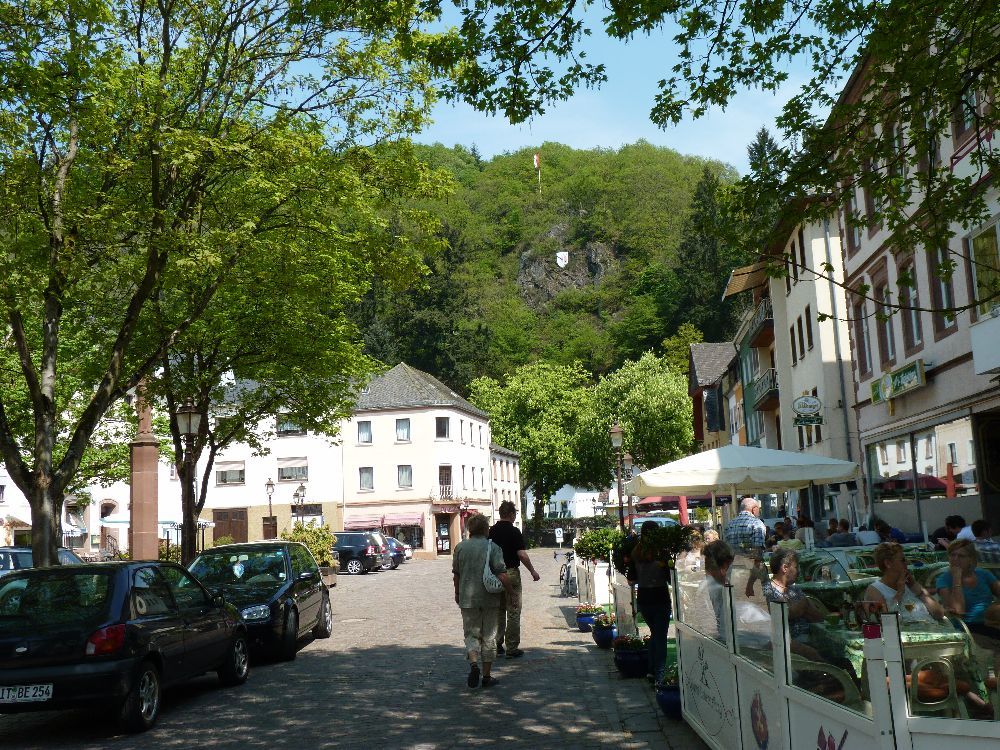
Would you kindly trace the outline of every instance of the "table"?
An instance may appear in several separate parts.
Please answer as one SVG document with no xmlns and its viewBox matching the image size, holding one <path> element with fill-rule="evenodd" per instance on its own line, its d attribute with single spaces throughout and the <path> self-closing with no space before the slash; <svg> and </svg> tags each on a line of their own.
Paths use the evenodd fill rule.
<svg viewBox="0 0 1000 750">
<path fill-rule="evenodd" d="M 824 580 L 819 580 L 803 582 L 797 584 L 803 593 L 815 597 L 821 602 L 832 612 L 836 612 L 840 610 L 844 602 L 844 594 L 846 593 L 852 602 L 861 596 L 866 588 L 877 578 L 873 576 L 866 576 L 853 579 L 828 581 Z"/>
<path fill-rule="evenodd" d="M 971 640 L 965 631 L 957 630 L 949 623 L 926 622 L 914 623 L 900 623 L 900 633 L 904 659 L 907 663 L 929 656 L 939 656 L 952 662 L 956 671 L 968 675 L 981 697 L 987 698 L 986 686 L 975 659 L 971 658 L 972 650 Z M 864 638 L 860 629 L 848 628 L 841 623 L 831 625 L 825 622 L 810 623 L 810 644 L 827 657 L 845 657 L 851 662 L 857 675 L 862 675 L 864 666 Z"/>
</svg>

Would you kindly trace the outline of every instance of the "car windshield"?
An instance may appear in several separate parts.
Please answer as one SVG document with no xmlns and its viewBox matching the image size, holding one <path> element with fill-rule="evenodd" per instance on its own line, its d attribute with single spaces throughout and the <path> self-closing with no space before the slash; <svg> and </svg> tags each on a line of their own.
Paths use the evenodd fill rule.
<svg viewBox="0 0 1000 750">
<path fill-rule="evenodd" d="M 30 550 L 0 550 L 0 571 L 5 571 L 32 568 L 32 556 Z"/>
<path fill-rule="evenodd" d="M 50 568 L 17 574 L 0 579 L 0 629 L 7 623 L 27 619 L 35 623 L 47 625 L 75 622 L 96 622 L 106 617 L 113 588 L 113 571 L 73 570 L 62 570 Z"/>
<path fill-rule="evenodd" d="M 284 548 L 275 549 L 206 551 L 190 565 L 190 570 L 205 586 L 279 584 L 287 579 Z"/>
</svg>

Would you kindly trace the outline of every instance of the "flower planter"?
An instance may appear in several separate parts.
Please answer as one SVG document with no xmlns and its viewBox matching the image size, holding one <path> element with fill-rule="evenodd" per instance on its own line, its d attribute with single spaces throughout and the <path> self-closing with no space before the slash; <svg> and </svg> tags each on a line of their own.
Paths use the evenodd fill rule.
<svg viewBox="0 0 1000 750">
<path fill-rule="evenodd" d="M 594 622 L 595 614 L 580 614 L 576 616 L 577 626 L 581 632 L 591 632 Z"/>
<path fill-rule="evenodd" d="M 617 635 L 617 626 L 609 627 L 594 627 L 592 631 L 592 636 L 597 646 L 602 649 L 607 649 L 611 648 L 613 640 Z"/>
<path fill-rule="evenodd" d="M 640 650 L 615 650 L 614 657 L 615 664 L 623 678 L 639 678 L 643 677 L 647 674 L 649 665 L 649 658 L 648 649 Z"/>
<path fill-rule="evenodd" d="M 678 685 L 662 685 L 657 687 L 656 692 L 656 699 L 658 704 L 663 712 L 667 717 L 676 720 L 682 719 L 680 688 Z"/>
</svg>

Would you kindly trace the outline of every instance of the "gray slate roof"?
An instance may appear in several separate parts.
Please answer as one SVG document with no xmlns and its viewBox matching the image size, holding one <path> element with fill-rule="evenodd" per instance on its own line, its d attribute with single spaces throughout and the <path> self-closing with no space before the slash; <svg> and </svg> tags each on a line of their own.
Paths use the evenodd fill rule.
<svg viewBox="0 0 1000 750">
<path fill-rule="evenodd" d="M 404 363 L 400 363 L 385 373 L 372 379 L 368 384 L 367 389 L 359 395 L 354 411 L 373 411 L 404 408 L 427 407 L 448 407 L 461 410 L 484 420 L 489 418 L 487 414 L 460 396 L 443 383 L 427 373 L 412 367 Z"/>
<path fill-rule="evenodd" d="M 734 342 L 722 342 L 720 343 L 694 343 L 690 345 L 691 353 L 691 382 L 699 387 L 709 386 L 717 382 L 725 373 L 736 354 Z"/>
<path fill-rule="evenodd" d="M 520 456 L 519 452 L 502 446 L 496 443 L 490 442 L 490 452 L 496 453 L 513 457 L 518 457 Z"/>
</svg>

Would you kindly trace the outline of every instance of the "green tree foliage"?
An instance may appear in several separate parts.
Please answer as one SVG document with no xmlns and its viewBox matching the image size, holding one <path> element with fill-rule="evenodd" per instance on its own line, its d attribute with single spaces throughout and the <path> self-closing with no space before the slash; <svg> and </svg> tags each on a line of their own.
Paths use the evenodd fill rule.
<svg viewBox="0 0 1000 750">
<path fill-rule="evenodd" d="M 301 542 L 309 549 L 319 566 L 330 566 L 333 561 L 332 551 L 337 539 L 327 524 L 317 525 L 315 521 L 310 521 L 306 524 L 296 520 L 291 530 L 283 530 L 280 536 L 282 540 Z"/>
<path fill-rule="evenodd" d="M 534 516 L 540 518 L 550 497 L 564 484 L 593 485 L 605 482 L 608 466 L 596 467 L 580 463 L 581 442 L 586 436 L 582 425 L 591 417 L 593 398 L 588 375 L 579 365 L 559 365 L 547 363 L 537 363 L 520 367 L 502 383 L 489 377 L 478 378 L 472 383 L 470 401 L 490 415 L 492 438 L 496 442 L 520 453 L 520 471 L 522 490 L 532 490 L 535 499 Z"/>
<path fill-rule="evenodd" d="M 667 338 L 663 342 L 664 359 L 670 369 L 687 377 L 689 373 L 690 359 L 690 348 L 691 344 L 704 342 L 703 333 L 690 323 L 683 323 L 679 327 L 675 335 Z"/>
<path fill-rule="evenodd" d="M 0 273 L 0 307 L 8 330 L 0 345 L 0 455 L 11 478 L 30 500 L 35 561 L 55 564 L 63 497 L 76 479 L 88 447 L 108 409 L 161 366 L 171 347 L 189 333 L 223 287 L 244 285 L 247 297 L 267 292 L 261 284 L 269 251 L 291 242 L 301 250 L 312 235 L 315 253 L 370 252 L 374 263 L 392 266 L 389 255 L 411 250 L 407 243 L 367 243 L 366 222 L 331 224 L 329 207 L 358 205 L 357 195 L 378 191 L 383 174 L 359 146 L 393 139 L 420 127 L 433 98 L 424 56 L 434 37 L 412 34 L 415 6 L 374 2 L 313 6 L 269 0 L 224 4 L 195 0 L 186 3 L 138 4 L 113 0 L 5 5 L 0 8 Z M 357 156 L 342 180 L 336 177 L 337 155 Z M 257 277 L 242 264 L 251 255 Z M 316 268 L 326 273 L 335 259 Z"/>
</svg>

